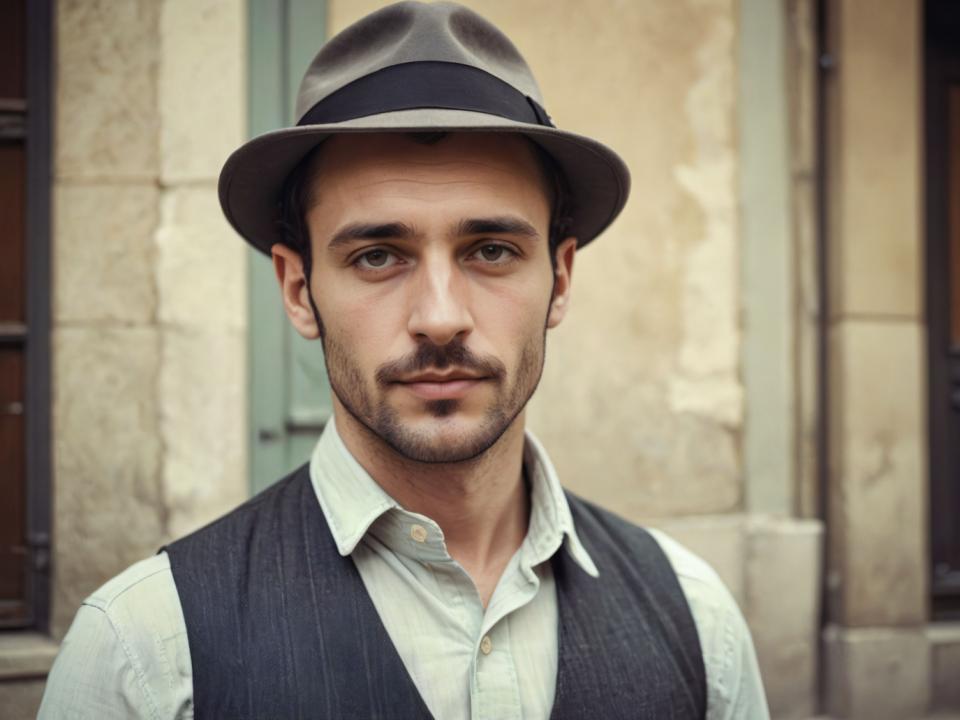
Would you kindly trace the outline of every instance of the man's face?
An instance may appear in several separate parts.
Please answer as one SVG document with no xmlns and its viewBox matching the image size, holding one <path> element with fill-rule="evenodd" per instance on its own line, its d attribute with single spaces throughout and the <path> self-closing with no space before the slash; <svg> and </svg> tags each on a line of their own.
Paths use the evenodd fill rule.
<svg viewBox="0 0 960 720">
<path fill-rule="evenodd" d="M 423 462 L 457 462 L 471 459 L 489 449 L 522 412 L 542 373 L 546 328 L 559 322 L 548 239 L 549 204 L 541 171 L 529 145 L 519 137 L 456 133 L 428 146 L 406 135 L 337 136 L 325 143 L 311 166 L 311 204 L 306 216 L 313 249 L 312 291 L 323 326 L 322 337 L 330 384 L 341 410 L 405 458 Z M 565 294 L 575 241 L 566 242 L 568 261 L 560 266 Z"/>
</svg>

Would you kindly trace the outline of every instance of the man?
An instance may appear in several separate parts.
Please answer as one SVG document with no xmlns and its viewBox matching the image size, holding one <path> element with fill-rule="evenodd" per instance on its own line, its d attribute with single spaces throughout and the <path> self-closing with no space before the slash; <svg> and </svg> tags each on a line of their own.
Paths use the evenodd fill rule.
<svg viewBox="0 0 960 720">
<path fill-rule="evenodd" d="M 287 315 L 298 333 L 323 345 L 335 411 L 308 464 L 240 508 L 109 581 L 82 605 L 51 674 L 40 715 L 80 717 L 619 718 L 763 718 L 768 716 L 749 633 L 734 602 L 710 568 L 666 537 L 649 533 L 564 492 L 543 449 L 524 429 L 524 409 L 543 371 L 545 332 L 561 322 L 569 304 L 575 252 L 603 231 L 625 204 L 629 180 L 623 163 L 608 147 L 553 127 L 529 69 L 507 38 L 475 13 L 453 4 L 400 3 L 368 16 L 330 41 L 313 62 L 300 89 L 297 126 L 254 139 L 233 154 L 221 174 L 221 201 L 227 217 L 244 238 L 272 257 Z"/>
</svg>

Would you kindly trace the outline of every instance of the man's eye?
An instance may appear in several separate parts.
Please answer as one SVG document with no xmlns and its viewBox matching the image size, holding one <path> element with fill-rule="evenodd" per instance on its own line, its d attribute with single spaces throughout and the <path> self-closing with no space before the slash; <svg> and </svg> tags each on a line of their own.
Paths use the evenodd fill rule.
<svg viewBox="0 0 960 720">
<path fill-rule="evenodd" d="M 484 261 L 492 263 L 502 262 L 508 260 L 513 253 L 510 249 L 502 245 L 496 244 L 489 244 L 479 247 L 478 252 Z"/>
<path fill-rule="evenodd" d="M 382 249 L 375 249 L 365 252 L 356 258 L 355 262 L 359 267 L 369 269 L 382 269 L 390 266 L 396 262 L 396 257 L 391 253 Z"/>
</svg>

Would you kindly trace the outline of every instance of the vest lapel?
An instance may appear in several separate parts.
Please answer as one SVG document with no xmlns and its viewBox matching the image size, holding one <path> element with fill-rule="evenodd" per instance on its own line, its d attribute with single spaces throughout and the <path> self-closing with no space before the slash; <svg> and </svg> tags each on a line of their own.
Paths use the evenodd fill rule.
<svg viewBox="0 0 960 720">
<path fill-rule="evenodd" d="M 332 699 L 325 717 L 396 718 L 398 708 L 404 708 L 404 716 L 412 718 L 432 718 L 385 628 L 351 558 L 340 556 L 309 481 L 302 482 L 303 497 L 300 506 L 304 536 L 303 572 L 307 575 L 311 595 L 308 605 L 313 614 L 312 622 L 318 629 L 315 648 L 306 653 L 307 643 L 293 642 L 301 651 L 299 666 L 310 669 L 318 650 L 324 658 L 325 696 Z M 311 680 L 315 682 L 316 672 L 310 671 Z"/>
<path fill-rule="evenodd" d="M 186 623 L 193 670 L 195 718 L 398 718 L 417 720 L 431 717 L 378 615 L 352 559 L 340 556 L 311 486 L 306 465 L 227 516 L 167 548 Z M 578 534 L 601 571 L 601 578 L 590 578 L 562 548 L 552 559 L 559 605 L 559 655 L 555 701 L 551 717 L 557 720 L 589 718 L 688 719 L 705 717 L 706 693 L 703 664 L 695 626 L 678 581 L 658 544 L 645 531 L 569 496 Z"/>
<path fill-rule="evenodd" d="M 591 578 L 575 563 L 565 549 L 561 548 L 553 559 L 553 566 L 559 606 L 558 663 L 555 698 L 551 720 L 562 720 L 601 716 L 607 719 L 626 718 L 659 720 L 670 715 L 658 715 L 650 704 L 651 694 L 636 691 L 643 687 L 642 668 L 625 661 L 624 652 L 629 656 L 634 653 L 626 645 L 635 639 L 623 625 L 622 609 L 615 606 L 607 595 L 606 578 Z"/>
<path fill-rule="evenodd" d="M 192 661 L 195 717 L 201 720 L 208 718 L 397 718 L 399 708 L 406 719 L 432 718 L 386 631 L 351 558 L 340 557 L 310 483 L 306 465 L 226 517 L 167 548 L 185 619 Z"/>
<path fill-rule="evenodd" d="M 664 553 L 650 534 L 607 513 L 599 514 L 580 500 L 567 494 L 579 537 L 597 564 L 601 577 L 591 578 L 562 547 L 552 559 L 559 606 L 558 669 L 552 720 L 592 717 L 661 720 L 669 718 L 689 720 L 705 718 L 705 679 L 699 642 L 683 592 Z M 611 533 L 609 523 L 621 524 L 630 531 Z"/>
</svg>

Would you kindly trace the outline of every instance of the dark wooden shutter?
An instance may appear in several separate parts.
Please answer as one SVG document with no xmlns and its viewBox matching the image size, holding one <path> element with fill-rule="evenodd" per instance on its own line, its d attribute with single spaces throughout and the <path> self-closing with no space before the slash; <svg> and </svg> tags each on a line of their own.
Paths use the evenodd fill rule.
<svg viewBox="0 0 960 720">
<path fill-rule="evenodd" d="M 960 617 L 960 4 L 946 0 L 928 0 L 926 8 L 926 132 L 927 306 L 929 375 L 931 570 L 932 605 L 934 618 Z"/>
<path fill-rule="evenodd" d="M 249 272 L 250 321 L 249 327 L 250 377 L 250 470 L 252 491 L 259 491 L 307 461 L 325 422 L 331 414 L 331 399 L 320 342 L 307 342 L 292 328 L 284 312 L 271 262 L 251 249 Z M 326 3 L 322 0 L 252 0 L 250 4 L 249 125 L 251 136 L 291 124 L 297 91 L 302 75 L 325 39 Z"/>
<path fill-rule="evenodd" d="M 0 628 L 45 628 L 48 614 L 49 474 L 49 148 L 50 109 L 49 92 L 51 0 L 0 0 Z"/>
<path fill-rule="evenodd" d="M 26 319 L 25 315 L 26 155 L 26 113 L 27 105 L 25 75 L 26 47 L 26 23 L 25 0 L 6 0 L 1 6 L 3 15 L 0 19 L 0 499 L 0 626 L 22 625 L 29 619 L 27 526 L 24 412 Z"/>
</svg>

